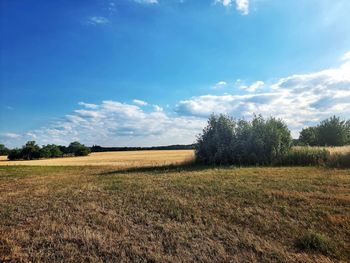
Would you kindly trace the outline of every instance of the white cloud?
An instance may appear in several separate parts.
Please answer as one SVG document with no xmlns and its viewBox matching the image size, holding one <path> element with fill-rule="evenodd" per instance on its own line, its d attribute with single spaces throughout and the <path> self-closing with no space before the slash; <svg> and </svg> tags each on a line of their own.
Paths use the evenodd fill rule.
<svg viewBox="0 0 350 263">
<path fill-rule="evenodd" d="M 89 103 L 79 102 L 78 104 L 85 107 L 86 108 L 93 109 L 97 109 L 98 107 L 98 105 Z"/>
<path fill-rule="evenodd" d="M 155 111 L 158 112 L 162 112 L 163 110 L 163 108 L 158 105 L 153 105 Z"/>
<path fill-rule="evenodd" d="M 5 138 L 10 139 L 17 139 L 21 138 L 21 135 L 19 134 L 8 132 L 10 133 L 5 133 L 1 134 L 1 137 L 7 139 Z"/>
<path fill-rule="evenodd" d="M 350 60 L 350 50 L 349 52 L 345 53 L 342 58 L 343 62 L 344 61 Z"/>
<path fill-rule="evenodd" d="M 248 15 L 249 11 L 249 0 L 236 0 L 236 9 L 242 13 L 244 15 Z"/>
<path fill-rule="evenodd" d="M 87 18 L 87 24 L 94 25 L 100 25 L 109 23 L 109 21 L 106 17 L 100 16 L 91 16 Z"/>
<path fill-rule="evenodd" d="M 263 87 L 265 83 L 262 81 L 256 81 L 256 82 L 248 86 L 246 85 L 242 85 L 238 88 L 245 90 L 249 92 L 254 92 L 259 89 Z"/>
<path fill-rule="evenodd" d="M 78 108 L 71 114 L 65 116 L 59 120 L 45 127 L 27 132 L 22 135 L 7 133 L 2 136 L 4 145 L 13 146 L 19 146 L 25 143 L 25 141 L 35 139 L 40 145 L 51 143 L 67 145 L 71 141 L 77 140 L 89 145 L 98 144 L 106 146 L 146 146 L 191 143 L 195 142 L 195 137 L 205 125 L 206 120 L 189 116 L 184 116 L 170 115 L 164 112 L 162 107 L 153 104 L 154 110 L 150 112 L 143 111 L 139 106 L 108 100 L 110 101 L 104 101 L 93 109 L 86 109 L 86 105 L 90 105 L 90 103 L 78 103 L 84 108 Z"/>
<path fill-rule="evenodd" d="M 301 128 L 307 125 L 314 124 L 332 115 L 337 115 L 347 119 L 350 114 L 350 60 L 339 67 L 308 74 L 295 75 L 283 78 L 274 83 L 268 85 L 261 82 L 257 82 L 245 89 L 250 92 L 242 95 L 227 94 L 218 96 L 212 95 L 197 96 L 189 99 L 180 101 L 176 108 L 177 112 L 182 115 L 206 117 L 212 113 L 224 113 L 229 114 L 235 117 L 241 117 L 250 118 L 254 113 L 258 114 L 260 113 L 266 116 L 275 116 L 284 119 L 289 126 L 294 136 L 297 136 Z M 264 92 L 262 92 L 256 87 L 260 87 L 264 85 Z"/>
<path fill-rule="evenodd" d="M 226 7 L 230 7 L 231 6 L 233 2 L 235 2 L 236 8 L 237 10 L 241 12 L 241 14 L 246 15 L 249 13 L 249 0 L 215 0 L 215 3 L 219 3 Z"/>
<path fill-rule="evenodd" d="M 223 87 L 227 85 L 227 82 L 223 81 L 220 81 L 218 82 L 214 85 L 215 90 L 216 89 L 218 89 Z"/>
<path fill-rule="evenodd" d="M 148 103 L 142 100 L 135 99 L 134 98 L 133 103 L 140 106 L 147 106 L 148 104 Z"/>
</svg>

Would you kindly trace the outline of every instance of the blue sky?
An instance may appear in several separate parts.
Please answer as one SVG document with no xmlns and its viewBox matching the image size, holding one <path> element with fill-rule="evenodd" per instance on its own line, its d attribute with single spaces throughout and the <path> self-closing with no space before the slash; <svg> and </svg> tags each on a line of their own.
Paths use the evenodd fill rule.
<svg viewBox="0 0 350 263">
<path fill-rule="evenodd" d="M 89 145 L 94 144 L 122 146 L 153 145 L 193 142 L 196 134 L 200 132 L 209 113 L 226 113 L 236 117 L 250 118 L 254 113 L 261 113 L 265 116 L 273 115 L 285 119 L 295 137 L 304 125 L 311 125 L 334 114 L 344 118 L 350 116 L 350 0 L 283 0 L 109 0 L 57 1 L 37 0 L 31 1 L 5 0 L 1 2 L 0 26 L 0 60 L 0 142 L 12 146 L 20 146 L 27 140 L 35 140 L 42 144 L 52 142 L 66 144 L 74 140 L 79 140 Z"/>
</svg>

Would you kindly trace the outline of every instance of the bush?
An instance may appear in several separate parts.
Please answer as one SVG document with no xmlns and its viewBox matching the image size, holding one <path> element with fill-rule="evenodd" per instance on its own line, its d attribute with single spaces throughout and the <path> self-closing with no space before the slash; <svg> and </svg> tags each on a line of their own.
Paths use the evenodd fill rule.
<svg viewBox="0 0 350 263">
<path fill-rule="evenodd" d="M 236 120 L 224 115 L 213 115 L 209 118 L 207 127 L 205 127 L 202 134 L 198 136 L 196 148 L 196 161 L 200 163 L 224 165 L 225 164 L 252 165 L 267 165 L 279 161 L 289 150 L 292 142 L 290 132 L 285 124 L 280 120 L 274 118 L 270 118 L 266 120 L 260 116 L 255 116 L 252 121 Z"/>
<path fill-rule="evenodd" d="M 320 252 L 327 255 L 332 254 L 332 250 L 330 244 L 329 246 L 329 242 L 328 238 L 321 234 L 313 232 L 310 231 L 296 241 L 296 247 L 300 249 L 299 250 Z"/>
<path fill-rule="evenodd" d="M 330 152 L 327 150 L 323 148 L 307 147 L 295 147 L 291 149 L 281 158 L 281 162 L 276 164 L 281 165 L 300 165 L 304 166 L 315 165 L 325 165 L 328 161 L 330 157 Z"/>
</svg>

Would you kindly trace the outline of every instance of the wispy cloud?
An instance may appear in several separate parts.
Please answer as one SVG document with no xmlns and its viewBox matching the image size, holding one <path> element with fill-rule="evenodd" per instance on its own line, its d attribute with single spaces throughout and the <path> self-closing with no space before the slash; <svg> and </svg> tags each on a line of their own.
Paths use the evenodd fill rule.
<svg viewBox="0 0 350 263">
<path fill-rule="evenodd" d="M 239 88 L 245 90 L 249 92 L 254 92 L 263 87 L 265 83 L 262 81 L 257 81 L 252 84 L 250 85 L 243 85 L 239 86 Z"/>
<path fill-rule="evenodd" d="M 225 81 L 221 81 L 217 82 L 214 86 L 215 89 L 217 89 L 227 86 L 227 82 Z"/>
<path fill-rule="evenodd" d="M 147 106 L 148 104 L 148 103 L 142 100 L 136 99 L 135 100 L 134 98 L 133 103 L 140 106 Z"/>
<path fill-rule="evenodd" d="M 105 18 L 107 17 L 99 16 L 92 16 L 88 17 L 86 22 L 88 23 L 86 24 L 95 25 L 101 25 L 109 23 L 109 19 Z"/>
</svg>

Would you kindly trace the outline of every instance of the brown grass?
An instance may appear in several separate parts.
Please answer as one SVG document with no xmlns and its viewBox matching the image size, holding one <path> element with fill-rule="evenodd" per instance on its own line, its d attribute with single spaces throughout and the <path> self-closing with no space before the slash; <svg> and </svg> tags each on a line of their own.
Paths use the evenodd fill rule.
<svg viewBox="0 0 350 263">
<path fill-rule="evenodd" d="M 58 158 L 23 161 L 8 161 L 6 156 L 0 156 L 0 165 L 29 165 L 52 166 L 87 166 L 85 165 L 94 166 L 115 166 L 124 167 L 147 166 L 152 166 L 167 165 L 173 163 L 180 163 L 186 160 L 194 158 L 194 150 L 155 150 L 153 151 L 135 151 L 113 152 L 92 153 L 88 156 L 80 157 L 72 157 Z"/>
<path fill-rule="evenodd" d="M 336 154 L 345 154 L 350 153 L 350 145 L 345 145 L 347 146 L 332 147 L 328 147 L 316 146 L 310 147 L 308 148 L 315 149 L 325 149 L 329 151 L 331 155 Z M 299 148 L 305 148 L 305 146 L 295 146 L 294 148 L 298 149 Z"/>
<path fill-rule="evenodd" d="M 170 167 L 125 169 L 112 166 L 53 167 L 1 166 L 0 171 L 0 261 L 25 262 L 235 262 L 350 262 L 350 170 L 338 170 L 308 167 L 298 168 L 242 168 Z M 331 249 L 325 253 L 301 250 L 294 244 L 310 230 L 325 237 Z"/>
</svg>

